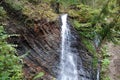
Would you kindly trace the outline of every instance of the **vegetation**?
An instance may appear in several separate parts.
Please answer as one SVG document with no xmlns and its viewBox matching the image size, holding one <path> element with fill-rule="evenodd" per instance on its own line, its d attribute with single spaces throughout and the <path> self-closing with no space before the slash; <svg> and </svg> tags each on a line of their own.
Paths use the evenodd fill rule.
<svg viewBox="0 0 120 80">
<path fill-rule="evenodd" d="M 20 63 L 20 58 L 15 55 L 16 53 L 16 51 L 14 47 L 15 47 L 15 45 L 9 44 L 6 42 L 6 39 L 12 35 L 10 35 L 6 34 L 4 30 L 3 26 L 0 26 L 0 80 L 18 80 L 22 79 L 22 65 Z"/>
<path fill-rule="evenodd" d="M 0 25 L 7 19 L 7 15 L 5 9 L 4 11 L 3 7 L 0 7 L 0 23 L 1 21 Z"/>
<path fill-rule="evenodd" d="M 15 0 L 11 1 L 12 0 L 5 0 L 5 2 L 9 4 L 11 7 L 12 8 L 13 8 L 18 11 L 22 10 L 22 4 L 19 2 Z"/>
<path fill-rule="evenodd" d="M 105 45 L 101 48 L 101 52 L 102 56 L 101 54 L 102 59 L 101 63 L 102 61 L 101 74 L 101 80 L 110 80 L 108 75 L 106 73 L 108 69 L 109 63 L 110 65 L 109 56 L 110 56 L 107 52 L 107 46 Z"/>
<path fill-rule="evenodd" d="M 44 72 L 41 72 L 39 73 L 32 79 L 36 80 L 36 79 L 41 77 L 44 76 Z"/>
<path fill-rule="evenodd" d="M 107 72 L 108 66 L 110 62 L 108 58 L 109 55 L 107 54 L 106 49 L 107 48 L 104 48 L 103 44 L 108 41 L 112 41 L 113 43 L 120 44 L 120 37 L 119 39 L 120 32 L 120 28 L 118 24 L 120 24 L 120 16 L 119 11 L 120 9 L 118 5 L 117 0 L 110 0 L 106 1 L 103 1 L 102 6 L 93 8 L 91 5 L 83 5 L 82 7 L 78 5 L 72 9 L 74 9 L 75 10 L 71 10 L 69 14 L 74 18 L 74 21 L 72 21 L 75 27 L 82 36 L 87 48 L 91 51 L 90 52 L 94 53 L 95 59 L 93 59 L 93 64 L 96 65 L 99 63 L 95 62 L 100 60 L 102 61 L 101 75 L 101 80 L 110 80 L 108 76 L 104 73 Z M 87 38 L 87 42 L 86 40 Z M 97 61 L 96 59 L 97 57 Z"/>
<path fill-rule="evenodd" d="M 68 6 L 68 10 L 69 16 L 70 16 L 72 20 L 71 21 L 78 32 L 82 37 L 83 41 L 83 42 L 89 50 L 95 57 L 93 60 L 93 63 L 97 68 L 98 62 L 100 59 L 102 63 L 101 73 L 101 80 L 109 80 L 109 77 L 104 73 L 107 71 L 109 63 L 110 63 L 109 58 L 108 60 L 109 55 L 108 55 L 105 47 L 105 43 L 109 41 L 112 41 L 113 43 L 120 44 L 120 37 L 119 39 L 120 31 L 120 13 L 119 15 L 120 7 L 120 3 L 119 5 L 118 0 L 104 0 L 106 1 L 94 0 L 90 1 L 86 0 L 80 0 L 81 3 L 77 3 L 79 2 L 75 3 L 77 4 L 69 2 L 67 6 Z M 60 0 L 64 2 L 64 0 Z M 73 0 L 71 1 L 75 1 L 77 0 Z M 62 4 L 64 5 L 66 4 Z"/>
<path fill-rule="evenodd" d="M 9 5 L 17 11 L 21 11 L 23 14 L 28 16 L 30 18 L 28 19 L 26 19 L 26 21 L 30 19 L 32 20 L 33 19 L 47 19 L 47 21 L 56 21 L 58 17 L 59 14 L 64 13 L 68 13 L 71 20 L 71 22 L 82 38 L 83 43 L 84 43 L 91 53 L 93 53 L 94 57 L 93 64 L 95 64 L 95 67 L 98 63 L 98 60 L 101 60 L 102 63 L 101 74 L 106 72 L 108 66 L 110 62 L 109 61 L 108 57 L 109 55 L 107 54 L 105 46 L 103 46 L 104 43 L 108 41 L 111 41 L 117 44 L 120 44 L 120 1 L 118 0 L 73 0 L 23 0 L 19 1 L 13 0 L 5 0 Z M 14 47 L 14 45 L 8 44 L 6 40 L 6 39 L 11 36 L 7 34 L 4 31 L 3 26 L 0 26 L 0 71 L 0 79 L 3 80 L 18 80 L 22 78 L 22 65 L 19 63 L 20 59 L 19 57 L 15 56 L 16 51 Z M 8 18 L 6 13 L 2 6 L 1 8 L 0 6 L 0 25 Z M 33 78 L 36 79 L 44 75 L 44 73 L 39 73 L 38 75 Z M 109 80 L 109 78 L 104 76 L 104 74 L 103 74 L 101 79 L 104 80 Z M 58 11 L 55 10 L 58 9 Z M 33 4 L 32 6 L 30 5 Z"/>
</svg>

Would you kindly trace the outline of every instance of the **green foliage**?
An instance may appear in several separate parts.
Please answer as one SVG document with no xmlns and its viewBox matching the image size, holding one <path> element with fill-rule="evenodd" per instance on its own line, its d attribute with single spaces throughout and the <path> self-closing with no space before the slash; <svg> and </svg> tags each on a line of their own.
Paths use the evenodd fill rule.
<svg viewBox="0 0 120 80">
<path fill-rule="evenodd" d="M 105 44 L 101 49 L 102 59 L 103 57 L 102 64 L 103 68 L 107 68 L 110 62 L 108 58 L 109 58 L 110 55 L 107 53 L 107 46 Z"/>
<path fill-rule="evenodd" d="M 10 38 L 10 35 L 7 35 L 4 31 L 4 30 L 3 26 L 0 26 L 0 80 L 21 80 L 22 78 L 22 65 L 19 63 L 20 59 L 19 57 L 15 56 L 16 51 L 14 47 L 16 45 L 8 44 L 6 41 L 6 40 L 9 36 Z"/>
<path fill-rule="evenodd" d="M 110 56 L 107 52 L 107 47 L 108 46 L 104 45 L 101 50 L 102 57 L 101 55 L 102 59 L 102 62 L 101 60 L 102 64 L 100 65 L 102 65 L 101 70 L 101 80 L 110 80 L 109 76 L 106 74 L 104 74 L 108 71 L 108 67 L 110 63 L 109 56 Z"/>
<path fill-rule="evenodd" d="M 105 77 L 100 80 L 110 80 L 109 76 L 103 76 Z"/>
<path fill-rule="evenodd" d="M 70 17 L 74 18 L 76 20 L 80 23 L 92 22 L 91 21 L 95 16 L 97 16 L 98 12 L 99 14 L 99 9 L 97 10 L 98 9 L 93 9 L 86 5 L 80 4 L 76 5 L 73 5 L 68 12 Z"/>
<path fill-rule="evenodd" d="M 88 50 L 93 54 L 94 54 L 95 57 L 96 55 L 96 51 L 94 46 L 90 40 L 84 39 L 82 41 L 85 45 Z"/>
<path fill-rule="evenodd" d="M 93 40 L 96 34 L 95 33 L 95 28 L 93 26 L 94 22 L 95 24 L 97 20 L 95 17 L 100 13 L 100 9 L 93 9 L 86 5 L 80 4 L 81 5 L 76 5 L 76 7 L 75 7 L 69 11 L 70 18 L 71 17 L 75 19 L 72 21 L 74 25 L 74 26 L 80 34 L 82 36 L 91 40 Z"/>
<path fill-rule="evenodd" d="M 44 72 L 41 72 L 37 74 L 33 79 L 34 80 L 43 76 L 44 76 Z"/>
<path fill-rule="evenodd" d="M 30 2 L 34 4 L 37 4 L 41 2 L 41 0 L 27 0 Z"/>
<path fill-rule="evenodd" d="M 104 70 L 106 67 L 108 67 L 108 66 L 110 62 L 110 60 L 106 58 L 102 60 L 102 65 Z"/>
<path fill-rule="evenodd" d="M 0 20 L 1 22 L 7 18 L 6 11 L 2 8 L 4 7 L 0 7 Z"/>
<path fill-rule="evenodd" d="M 76 6 L 71 8 L 74 10 L 69 10 L 70 17 L 72 18 L 72 21 L 71 21 L 74 25 L 79 34 L 83 37 L 83 41 L 86 46 L 91 53 L 96 53 L 94 54 L 95 58 L 93 60 L 93 66 L 97 67 L 95 66 L 99 63 L 97 62 L 99 59 L 102 60 L 101 75 L 101 80 L 109 80 L 109 78 L 106 74 L 105 76 L 105 72 L 107 72 L 108 68 L 110 62 L 108 58 L 109 56 L 106 51 L 106 48 L 102 46 L 106 41 L 113 41 L 115 43 L 120 44 L 120 15 L 119 13 L 120 9 L 118 5 L 117 0 L 104 0 L 106 1 L 95 0 L 95 3 L 97 4 L 93 5 L 97 7 L 90 6 L 92 5 L 86 5 L 89 4 L 89 0 L 87 3 L 87 0 L 83 0 L 85 5 L 74 5 Z M 85 41 L 84 42 L 84 37 L 87 40 Z M 89 43 L 89 41 L 92 44 L 91 46 Z M 99 5 L 101 6 L 98 6 Z M 96 54 L 97 53 L 99 54 Z"/>
<path fill-rule="evenodd" d="M 79 3 L 78 2 L 78 0 L 55 0 L 55 1 L 60 3 L 64 6 L 68 6 L 71 5 Z"/>
<path fill-rule="evenodd" d="M 55 13 L 54 12 L 52 8 L 51 7 L 50 1 L 47 0 L 47 3 L 46 0 L 42 1 L 38 4 L 38 3 L 33 5 L 27 0 L 23 1 L 21 1 L 21 2 L 23 6 L 21 7 L 23 7 L 22 12 L 23 14 L 29 17 L 29 19 L 28 17 L 25 21 L 26 24 L 27 20 L 29 22 L 30 20 L 31 24 L 34 22 L 33 19 L 38 19 L 38 20 L 42 19 L 46 19 L 48 22 L 51 21 L 55 21 L 58 17 L 59 16 Z M 31 26 L 33 26 L 32 24 Z"/>
<path fill-rule="evenodd" d="M 117 5 L 116 0 L 115 1 L 111 0 L 107 0 L 109 1 L 104 1 L 103 7 L 97 8 L 90 8 L 90 6 L 85 6 L 85 5 L 81 7 L 81 5 L 76 5 L 77 7 L 72 8 L 75 10 L 70 10 L 69 14 L 70 14 L 71 17 L 75 19 L 73 22 L 73 23 L 75 27 L 79 32 L 81 35 L 88 39 L 95 41 L 94 43 L 96 44 L 96 41 L 98 42 L 97 44 L 99 44 L 94 46 L 98 47 L 102 45 L 101 44 L 107 40 L 112 41 L 115 43 L 120 44 L 120 37 L 119 39 L 120 32 L 120 28 L 119 26 L 120 22 L 120 18 L 119 9 Z M 85 16 L 82 16 L 83 15 Z"/>
<path fill-rule="evenodd" d="M 98 63 L 98 57 L 94 57 L 92 60 L 92 65 L 94 70 L 95 69 L 96 70 L 99 64 Z"/>
<path fill-rule="evenodd" d="M 21 10 L 23 9 L 21 8 L 23 8 L 21 3 L 19 1 L 13 0 L 5 0 L 5 2 L 9 4 L 11 8 L 12 8 L 18 11 Z"/>
<path fill-rule="evenodd" d="M 90 32 L 95 30 L 93 29 L 95 28 L 90 27 L 92 24 L 88 22 L 89 23 L 79 23 L 78 21 L 74 20 L 73 22 L 77 31 L 78 31 L 80 35 L 86 38 L 93 39 L 94 37 L 94 32 Z"/>
</svg>

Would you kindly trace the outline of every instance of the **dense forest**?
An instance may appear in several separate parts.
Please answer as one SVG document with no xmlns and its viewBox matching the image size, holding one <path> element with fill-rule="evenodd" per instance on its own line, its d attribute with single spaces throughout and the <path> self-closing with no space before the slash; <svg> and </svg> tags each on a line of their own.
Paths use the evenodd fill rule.
<svg viewBox="0 0 120 80">
<path fill-rule="evenodd" d="M 77 49 L 77 53 L 76 50 L 71 51 L 77 55 L 77 60 L 76 64 L 77 64 L 78 79 L 73 79 L 75 80 L 120 80 L 120 23 L 120 0 L 0 0 L 0 80 L 72 80 L 72 79 L 58 79 L 61 70 L 60 65 L 61 42 L 63 41 L 61 40 L 62 28 L 61 30 L 62 21 L 60 18 L 63 14 L 67 14 L 68 16 L 67 22 L 70 27 L 71 35 L 75 37 L 70 40 L 71 44 L 70 47 Z M 81 72 L 81 64 L 83 69 Z M 66 65 L 69 66 L 71 65 Z"/>
</svg>

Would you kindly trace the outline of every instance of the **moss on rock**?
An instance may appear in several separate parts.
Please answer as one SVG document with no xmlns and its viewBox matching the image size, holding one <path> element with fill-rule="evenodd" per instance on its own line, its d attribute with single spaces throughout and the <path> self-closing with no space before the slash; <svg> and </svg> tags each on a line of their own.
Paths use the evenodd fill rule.
<svg viewBox="0 0 120 80">
<path fill-rule="evenodd" d="M 7 19 L 7 15 L 5 9 L 4 11 L 3 7 L 0 7 L 0 21 L 1 23 L 5 21 Z"/>
<path fill-rule="evenodd" d="M 22 11 L 23 13 L 24 14 L 28 16 L 33 19 L 47 19 L 49 21 L 55 21 L 57 19 L 58 15 L 55 13 L 54 12 L 50 6 L 50 4 L 45 2 L 44 3 L 40 3 L 36 5 L 32 5 L 34 4 L 27 2 L 29 1 L 27 1 L 23 3 L 24 6 L 22 7 L 24 7 Z"/>
</svg>

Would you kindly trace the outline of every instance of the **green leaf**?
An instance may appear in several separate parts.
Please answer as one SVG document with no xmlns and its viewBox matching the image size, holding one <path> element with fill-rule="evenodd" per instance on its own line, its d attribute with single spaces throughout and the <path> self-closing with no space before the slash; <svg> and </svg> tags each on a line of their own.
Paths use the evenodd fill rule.
<svg viewBox="0 0 120 80">
<path fill-rule="evenodd" d="M 0 80 L 22 80 L 23 76 L 22 71 L 22 65 L 19 63 L 20 59 L 19 57 L 14 54 L 16 54 L 16 50 L 15 47 L 14 49 L 15 45 L 11 44 L 8 44 L 6 40 L 8 40 L 6 39 L 12 35 L 10 35 L 6 34 L 4 30 L 4 27 L 2 26 L 0 26 Z M 11 36 L 16 36 L 14 34 Z"/>
<path fill-rule="evenodd" d="M 108 66 L 110 62 L 110 60 L 106 58 L 102 60 L 103 67 L 104 66 Z"/>
<path fill-rule="evenodd" d="M 42 72 L 38 73 L 33 79 L 34 80 L 43 76 L 44 76 L 44 73 Z"/>
<path fill-rule="evenodd" d="M 18 57 L 21 59 L 27 56 L 30 52 L 31 51 L 27 51 L 26 53 Z"/>
<path fill-rule="evenodd" d="M 4 30 L 3 26 L 0 26 L 0 33 L 4 32 Z"/>
</svg>

